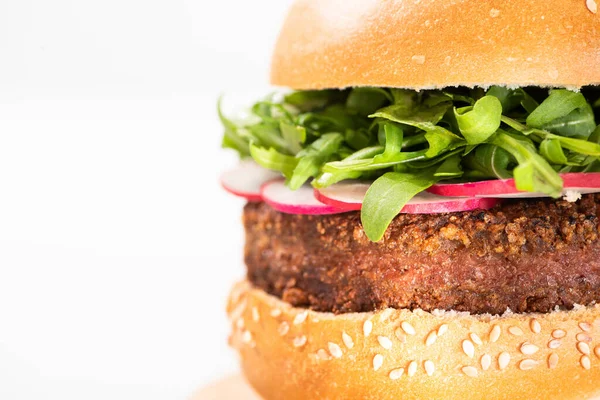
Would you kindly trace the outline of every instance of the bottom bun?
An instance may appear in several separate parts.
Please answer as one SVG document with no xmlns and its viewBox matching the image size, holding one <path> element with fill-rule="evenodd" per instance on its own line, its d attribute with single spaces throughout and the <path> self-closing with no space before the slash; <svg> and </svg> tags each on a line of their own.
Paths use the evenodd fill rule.
<svg viewBox="0 0 600 400">
<path fill-rule="evenodd" d="M 454 312 L 431 312 L 389 309 L 371 313 L 333 314 L 296 308 L 251 286 L 248 282 L 241 282 L 234 287 L 229 299 L 228 312 L 234 329 L 229 341 L 240 353 L 243 372 L 250 383 L 266 400 L 287 399 L 581 399 L 593 399 L 600 395 L 600 306 L 578 307 L 571 311 L 560 311 L 544 314 L 515 314 L 508 312 L 501 316 L 482 315 Z"/>
</svg>

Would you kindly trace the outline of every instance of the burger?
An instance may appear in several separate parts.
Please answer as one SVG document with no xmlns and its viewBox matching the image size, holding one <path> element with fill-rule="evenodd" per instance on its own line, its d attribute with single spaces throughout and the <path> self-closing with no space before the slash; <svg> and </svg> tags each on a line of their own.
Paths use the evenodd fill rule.
<svg viewBox="0 0 600 400">
<path fill-rule="evenodd" d="M 292 5 L 274 50 L 271 73 L 272 84 L 287 88 L 257 101 L 243 119 L 219 112 L 225 131 L 222 145 L 240 153 L 241 164 L 222 176 L 225 189 L 248 200 L 244 210 L 246 280 L 234 286 L 227 306 L 232 325 L 231 345 L 238 350 L 245 379 L 265 399 L 588 399 L 600 396 L 600 126 L 600 17 L 595 0 L 447 0 L 298 0 Z"/>
</svg>

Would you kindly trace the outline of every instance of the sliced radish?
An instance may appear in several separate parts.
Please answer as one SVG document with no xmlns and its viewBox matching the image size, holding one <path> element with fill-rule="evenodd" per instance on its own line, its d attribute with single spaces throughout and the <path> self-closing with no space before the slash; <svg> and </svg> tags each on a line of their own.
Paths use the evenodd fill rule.
<svg viewBox="0 0 600 400">
<path fill-rule="evenodd" d="M 464 197 L 462 196 L 477 197 L 512 198 L 524 198 L 547 197 L 547 194 L 522 191 L 517 190 L 515 184 L 514 179 L 503 179 L 499 180 L 493 180 L 452 184 L 444 183 L 436 184 L 431 187 L 428 192 L 443 196 L 454 197 Z M 573 192 L 578 192 L 583 194 L 600 192 L 600 173 L 566 173 L 560 175 L 563 180 L 564 194 L 568 191 Z"/>
<path fill-rule="evenodd" d="M 426 192 L 421 192 L 410 200 L 402 209 L 401 213 L 420 214 L 428 214 L 467 211 L 477 209 L 488 209 L 493 207 L 502 200 L 491 198 L 467 197 L 455 197 L 451 198 Z M 324 203 L 347 211 L 356 210 L 360 210 L 365 195 L 371 183 L 350 181 L 348 182 L 338 183 L 326 188 L 315 190 L 315 197 Z"/>
<path fill-rule="evenodd" d="M 266 169 L 251 161 L 243 161 L 235 168 L 225 172 L 221 176 L 220 181 L 223 188 L 234 195 L 246 198 L 249 201 L 256 202 L 263 201 L 260 192 L 261 186 L 265 183 L 281 176 L 280 173 Z"/>
<path fill-rule="evenodd" d="M 348 211 L 319 202 L 315 197 L 312 187 L 306 185 L 297 190 L 293 191 L 286 186 L 284 180 L 277 179 L 269 182 L 262 186 L 261 193 L 263 200 L 272 207 L 278 211 L 290 214 L 307 214 L 311 215 L 330 214 L 340 213 Z"/>
<path fill-rule="evenodd" d="M 337 183 L 325 188 L 319 189 L 314 189 L 314 195 L 316 199 L 325 204 L 342 209 L 350 211 L 353 210 L 361 210 L 362 202 L 367 191 L 372 182 L 347 181 L 345 182 Z"/>
</svg>

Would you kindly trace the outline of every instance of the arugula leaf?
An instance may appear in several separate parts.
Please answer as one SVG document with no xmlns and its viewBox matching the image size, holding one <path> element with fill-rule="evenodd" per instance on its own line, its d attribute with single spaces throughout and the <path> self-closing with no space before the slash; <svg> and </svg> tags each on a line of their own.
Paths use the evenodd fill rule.
<svg viewBox="0 0 600 400">
<path fill-rule="evenodd" d="M 225 130 L 221 147 L 234 149 L 239 152 L 242 157 L 250 155 L 249 146 L 249 142 L 241 135 L 240 135 L 238 126 L 225 116 L 222 112 L 222 97 L 220 97 L 217 104 L 217 112 L 220 120 Z"/>
<path fill-rule="evenodd" d="M 530 127 L 542 129 L 565 136 L 587 138 L 596 126 L 592 109 L 583 95 L 583 94 L 562 89 L 560 90 L 552 90 L 548 98 L 541 103 L 526 119 L 526 125 Z"/>
<path fill-rule="evenodd" d="M 292 154 L 296 154 L 302 150 L 302 146 L 306 141 L 306 128 L 283 121 L 280 122 L 280 128 L 281 134 L 286 144 L 286 148 L 289 149 Z"/>
<path fill-rule="evenodd" d="M 260 165 L 265 168 L 281 172 L 286 178 L 290 179 L 298 163 L 298 159 L 292 156 L 286 155 L 279 152 L 272 148 L 267 150 L 252 143 L 250 146 L 250 154 L 254 160 Z"/>
<path fill-rule="evenodd" d="M 374 87 L 359 87 L 351 90 L 346 101 L 346 106 L 349 110 L 353 110 L 358 113 L 366 116 L 376 111 L 384 106 L 385 104 L 393 101 L 392 95 L 387 91 L 383 89 Z"/>
<path fill-rule="evenodd" d="M 323 188 L 346 179 L 357 179 L 363 175 L 363 171 L 345 170 L 339 170 L 332 172 L 322 172 L 313 182 L 313 186 L 317 188 Z M 372 146 L 358 151 L 348 156 L 341 161 L 346 162 L 373 158 L 385 150 L 383 146 Z"/>
<path fill-rule="evenodd" d="M 496 145 L 488 144 L 483 144 L 476 147 L 476 149 L 463 159 L 463 163 L 468 167 L 472 175 L 477 177 L 477 179 L 487 179 L 491 178 L 502 179 L 507 179 L 513 177 L 509 171 L 509 167 L 513 162 L 513 157 L 506 151 Z"/>
<path fill-rule="evenodd" d="M 549 165 L 547 161 L 538 154 L 534 146 L 524 138 L 519 136 L 500 130 L 490 138 L 490 142 L 500 147 L 509 153 L 517 160 L 518 166 L 514 169 L 513 173 L 515 181 L 515 185 L 518 190 L 544 193 L 554 197 L 559 197 L 562 191 L 562 180 L 556 171 Z"/>
<path fill-rule="evenodd" d="M 309 178 L 317 176 L 320 172 L 321 168 L 338 149 L 343 141 L 343 136 L 338 133 L 328 133 L 319 138 L 308 147 L 296 155 L 299 160 L 287 185 L 293 190 L 299 189 Z"/>
<path fill-rule="evenodd" d="M 334 103 L 345 97 L 345 93 L 340 91 L 332 90 L 311 90 L 307 91 L 297 91 L 285 96 L 285 103 L 293 106 L 303 112 L 311 111 L 324 108 L 326 106 Z"/>
<path fill-rule="evenodd" d="M 562 148 L 560 141 L 553 139 L 544 139 L 540 144 L 540 154 L 547 160 L 551 163 L 560 165 L 564 164 L 568 164 L 568 160 Z"/>
<path fill-rule="evenodd" d="M 443 177 L 447 179 L 452 178 L 457 178 L 463 175 L 463 170 L 461 166 L 462 157 L 457 153 L 445 159 L 439 166 L 436 170 L 434 174 L 435 177 Z"/>
<path fill-rule="evenodd" d="M 460 131 L 470 145 L 479 144 L 484 142 L 500 127 L 503 108 L 501 103 L 496 97 L 487 95 L 481 98 L 472 106 L 458 108 L 454 108 L 454 112 Z"/>
<path fill-rule="evenodd" d="M 367 191 L 362 204 L 361 219 L 366 236 L 371 240 L 375 242 L 381 240 L 390 223 L 400 212 L 409 200 L 419 193 L 436 183 L 440 179 L 433 176 L 434 171 L 429 169 L 416 173 L 406 173 L 390 172 L 386 173 L 373 182 Z"/>
</svg>

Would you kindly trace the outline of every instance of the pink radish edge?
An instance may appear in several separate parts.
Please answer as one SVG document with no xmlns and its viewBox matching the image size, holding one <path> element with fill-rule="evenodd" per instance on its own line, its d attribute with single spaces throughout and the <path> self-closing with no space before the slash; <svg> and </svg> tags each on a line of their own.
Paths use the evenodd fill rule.
<svg viewBox="0 0 600 400">
<path fill-rule="evenodd" d="M 402 209 L 400 213 L 415 214 L 429 214 L 468 211 L 476 209 L 490 209 L 502 201 L 500 199 L 492 198 L 464 197 L 447 197 L 425 192 L 421 192 L 409 201 Z M 323 203 L 345 209 L 347 211 L 360 210 L 362 206 L 362 201 L 368 189 L 369 184 L 358 182 L 354 183 L 350 182 L 339 183 L 323 189 L 315 189 L 315 197 Z"/>
<path fill-rule="evenodd" d="M 526 192 L 517 190 L 515 184 L 514 179 L 500 179 L 494 180 L 460 183 L 455 184 L 447 183 L 436 184 L 431 187 L 427 191 L 434 194 L 451 197 L 497 197 L 501 196 L 506 198 L 547 197 L 545 194 Z M 569 189 L 585 193 L 600 192 L 600 173 L 566 173 L 560 175 L 563 180 L 563 187 L 565 191 Z"/>
<path fill-rule="evenodd" d="M 317 215 L 342 213 L 348 211 L 322 203 L 315 198 L 312 187 L 305 185 L 297 190 L 293 191 L 286 186 L 283 179 L 276 179 L 264 184 L 261 189 L 261 195 L 264 201 L 274 209 L 283 213 L 294 214 Z"/>
<path fill-rule="evenodd" d="M 246 199 L 251 202 L 258 202 L 262 201 L 262 197 L 260 191 L 263 184 L 281 176 L 278 172 L 268 170 L 251 161 L 243 161 L 235 168 L 224 172 L 220 178 L 220 183 L 223 188 L 230 193 Z"/>
</svg>

